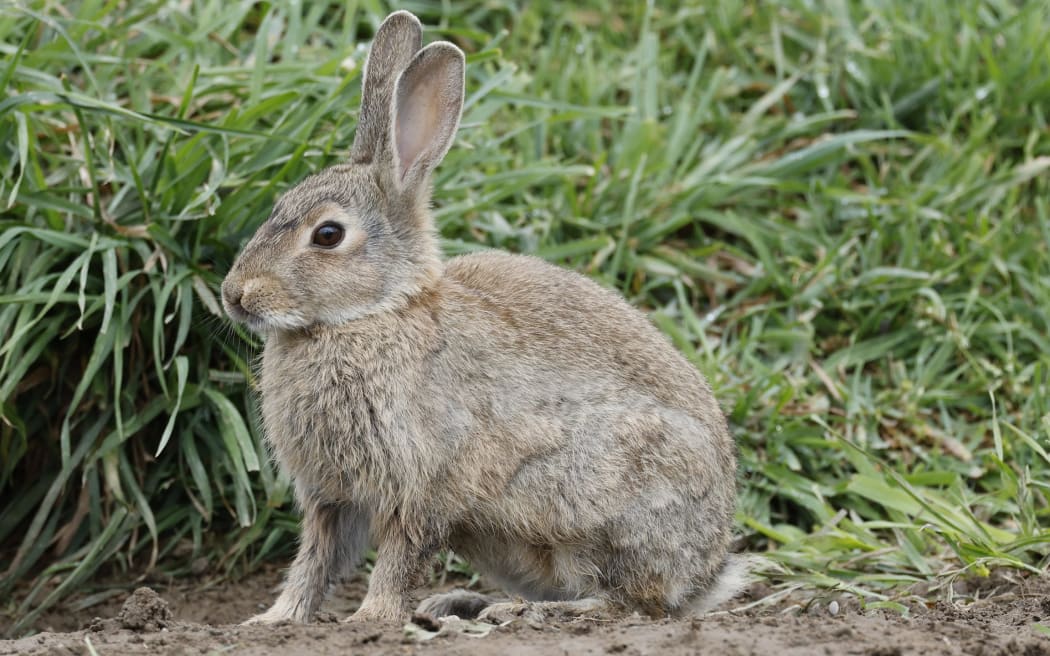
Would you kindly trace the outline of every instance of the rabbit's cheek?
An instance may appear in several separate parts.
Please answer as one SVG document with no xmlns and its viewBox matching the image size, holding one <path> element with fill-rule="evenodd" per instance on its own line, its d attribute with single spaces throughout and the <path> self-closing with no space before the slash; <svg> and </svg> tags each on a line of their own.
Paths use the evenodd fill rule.
<svg viewBox="0 0 1050 656">
<path fill-rule="evenodd" d="M 338 271 L 330 271 L 326 278 L 331 283 L 310 289 L 311 306 L 316 308 L 318 313 L 317 318 L 324 323 L 339 324 L 354 320 L 374 312 L 384 301 L 383 295 L 384 283 L 383 279 L 373 267 L 361 262 L 355 262 Z"/>
</svg>

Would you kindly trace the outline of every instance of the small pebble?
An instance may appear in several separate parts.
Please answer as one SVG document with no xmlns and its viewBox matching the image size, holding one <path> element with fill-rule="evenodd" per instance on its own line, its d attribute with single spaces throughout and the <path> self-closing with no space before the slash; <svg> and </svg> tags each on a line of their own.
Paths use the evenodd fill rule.
<svg viewBox="0 0 1050 656">
<path fill-rule="evenodd" d="M 837 615 L 839 608 L 839 603 L 835 600 L 831 600 L 828 605 L 828 613 L 833 616 Z"/>
</svg>

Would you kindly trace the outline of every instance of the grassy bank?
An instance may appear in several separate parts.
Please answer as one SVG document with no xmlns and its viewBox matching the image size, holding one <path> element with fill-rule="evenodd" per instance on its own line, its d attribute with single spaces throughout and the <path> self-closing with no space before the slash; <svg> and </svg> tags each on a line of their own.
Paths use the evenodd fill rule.
<svg viewBox="0 0 1050 656">
<path fill-rule="evenodd" d="M 775 584 L 848 587 L 873 603 L 887 603 L 910 583 L 983 575 L 997 567 L 1040 570 L 1050 549 L 1046 497 L 1050 471 L 1050 53 L 1048 1 L 919 3 L 908 0 L 798 2 L 774 3 L 502 3 L 405 3 L 429 28 L 426 37 L 456 40 L 469 54 L 466 114 L 457 144 L 438 171 L 435 214 L 449 255 L 492 246 L 539 255 L 618 288 L 657 323 L 712 381 L 739 440 L 742 457 L 740 519 L 743 548 L 770 554 Z M 343 159 L 352 140 L 365 48 L 387 7 L 379 3 L 86 2 L 0 5 L 0 395 L 1 595 L 22 631 L 37 611 L 79 593 L 94 601 L 93 577 L 102 570 L 240 573 L 293 549 L 296 524 L 287 486 L 266 461 L 250 391 L 258 342 L 219 317 L 218 284 L 240 245 L 267 216 L 274 197 L 308 173 Z"/>
</svg>

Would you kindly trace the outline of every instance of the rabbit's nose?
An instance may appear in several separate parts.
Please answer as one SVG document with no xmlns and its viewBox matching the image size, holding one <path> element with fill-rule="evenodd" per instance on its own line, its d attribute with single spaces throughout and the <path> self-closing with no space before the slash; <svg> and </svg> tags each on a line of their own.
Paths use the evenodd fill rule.
<svg viewBox="0 0 1050 656">
<path fill-rule="evenodd" d="M 223 300 L 229 313 L 236 316 L 246 312 L 241 302 L 243 297 L 243 287 L 230 283 L 225 280 L 221 288 Z"/>
</svg>

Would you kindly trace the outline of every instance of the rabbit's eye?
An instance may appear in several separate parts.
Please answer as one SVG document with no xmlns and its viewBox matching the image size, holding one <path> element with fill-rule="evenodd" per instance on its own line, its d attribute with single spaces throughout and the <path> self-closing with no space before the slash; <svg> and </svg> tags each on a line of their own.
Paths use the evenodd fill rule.
<svg viewBox="0 0 1050 656">
<path fill-rule="evenodd" d="M 323 247 L 328 248 L 334 247 L 340 243 L 344 236 L 344 229 L 339 225 L 332 223 L 325 223 L 320 226 L 314 231 L 312 239 L 313 244 Z"/>
</svg>

